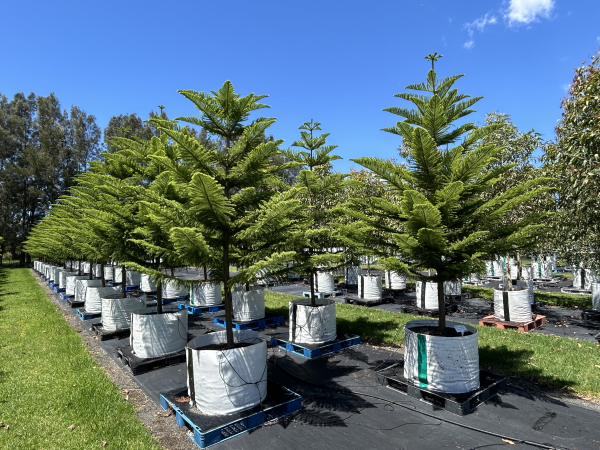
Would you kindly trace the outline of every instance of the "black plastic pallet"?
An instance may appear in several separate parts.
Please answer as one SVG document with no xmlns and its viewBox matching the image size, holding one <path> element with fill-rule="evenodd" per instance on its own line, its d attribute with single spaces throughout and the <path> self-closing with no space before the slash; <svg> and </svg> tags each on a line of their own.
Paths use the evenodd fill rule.
<svg viewBox="0 0 600 450">
<path fill-rule="evenodd" d="M 186 361 L 186 356 L 185 349 L 177 353 L 157 358 L 140 358 L 134 355 L 131 346 L 123 346 L 115 349 L 115 355 L 133 375 L 137 375 L 145 373 L 149 371 L 167 366 L 183 363 Z"/>
<path fill-rule="evenodd" d="M 282 333 L 271 336 L 270 343 L 272 346 L 281 348 L 285 350 L 311 359 L 346 349 L 360 344 L 360 336 L 347 333 L 338 332 L 336 340 L 323 344 L 300 344 L 289 341 L 289 335 L 286 333 Z"/>
<path fill-rule="evenodd" d="M 378 381 L 384 386 L 437 407 L 458 415 L 465 415 L 473 411 L 480 404 L 495 396 L 501 391 L 506 389 L 506 378 L 480 369 L 480 388 L 470 392 L 462 394 L 451 394 L 432 391 L 415 385 L 404 377 L 404 367 L 403 362 L 399 362 L 377 372 Z"/>
<path fill-rule="evenodd" d="M 582 311 L 581 316 L 582 320 L 585 320 L 600 321 L 600 312 L 595 310 L 586 310 Z"/>
<path fill-rule="evenodd" d="M 187 400 L 188 392 L 187 387 L 182 387 L 160 394 L 161 406 L 164 410 L 172 409 L 175 413 L 176 423 L 181 427 L 186 427 L 190 431 L 186 434 L 198 447 L 203 448 L 209 447 L 268 423 L 297 412 L 302 408 L 300 395 L 270 380 L 267 380 L 267 396 L 263 403 L 249 410 L 221 416 L 206 415 L 190 405 Z"/>
<path fill-rule="evenodd" d="M 76 301 L 73 295 L 67 299 L 67 301 L 68 305 L 72 308 L 80 308 L 84 306 L 85 302 L 83 301 Z"/>
<path fill-rule="evenodd" d="M 126 338 L 130 336 L 130 329 L 124 330 L 120 330 L 112 331 L 104 330 L 102 323 L 94 323 L 91 327 L 93 331 L 100 341 L 105 341 L 105 340 Z"/>
</svg>

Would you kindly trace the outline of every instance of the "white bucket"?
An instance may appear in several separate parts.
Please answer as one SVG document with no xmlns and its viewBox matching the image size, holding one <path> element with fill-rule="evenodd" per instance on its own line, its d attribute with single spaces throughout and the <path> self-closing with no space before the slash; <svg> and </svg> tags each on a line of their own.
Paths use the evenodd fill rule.
<svg viewBox="0 0 600 450">
<path fill-rule="evenodd" d="M 183 283 L 178 281 L 176 282 L 172 280 L 167 280 L 163 285 L 162 294 L 163 298 L 168 299 L 173 299 L 182 297 L 186 297 L 188 294 L 187 290 Z"/>
<path fill-rule="evenodd" d="M 79 276 L 67 276 L 66 278 L 65 291 L 65 295 L 69 295 L 74 296 L 75 294 L 76 284 L 77 280 L 82 280 L 89 279 L 89 276 L 81 275 Z"/>
<path fill-rule="evenodd" d="M 125 298 L 121 297 L 121 293 L 114 295 L 107 295 L 101 299 L 102 307 L 102 325 L 105 330 L 110 331 L 116 331 L 129 329 L 131 322 L 131 313 L 146 306 L 146 298 L 145 294 L 141 296 L 129 296 Z"/>
<path fill-rule="evenodd" d="M 494 307 L 495 317 L 499 320 L 521 323 L 532 321 L 532 314 L 529 291 L 527 288 L 517 288 L 520 290 L 506 291 L 494 289 Z M 506 294 L 506 303 L 504 300 Z"/>
<path fill-rule="evenodd" d="M 289 340 L 296 343 L 313 344 L 321 344 L 335 340 L 337 336 L 336 325 L 336 312 L 335 301 L 327 299 L 315 299 L 317 306 L 312 307 L 310 299 L 300 299 L 289 302 Z"/>
<path fill-rule="evenodd" d="M 265 292 L 264 288 L 257 286 L 251 286 L 249 291 L 245 291 L 245 286 L 235 286 L 232 290 L 233 318 L 235 321 L 244 322 L 261 319 L 265 317 Z"/>
<path fill-rule="evenodd" d="M 76 281 L 75 292 L 75 302 L 85 302 L 86 300 L 87 287 L 102 287 L 102 282 L 103 281 L 99 280 L 80 279 Z"/>
<path fill-rule="evenodd" d="M 407 323 L 405 328 L 404 347 L 404 377 L 417 386 L 434 391 L 457 394 L 470 392 L 479 388 L 480 384 L 479 379 L 478 337 L 477 330 L 469 325 L 450 322 L 446 322 L 447 326 L 464 325 L 471 334 L 467 336 L 457 337 L 431 336 L 410 331 L 416 327 L 425 326 L 437 327 L 440 322 L 433 320 L 415 320 Z"/>
<path fill-rule="evenodd" d="M 156 283 L 153 278 L 146 274 L 142 274 L 141 276 L 141 280 L 140 289 L 144 292 L 156 292 L 157 290 Z"/>
<path fill-rule="evenodd" d="M 218 305 L 223 304 L 221 283 L 195 283 L 190 292 L 190 304 L 197 306 L 205 306 Z"/>
<path fill-rule="evenodd" d="M 111 286 L 103 287 L 94 286 L 92 287 L 88 286 L 86 289 L 85 300 L 85 308 L 86 312 L 93 313 L 102 313 L 102 304 L 101 300 L 103 296 L 104 297 L 111 295 L 120 295 L 120 287 L 109 287 Z M 81 280 L 78 282 L 85 281 L 86 280 Z"/>
<path fill-rule="evenodd" d="M 462 284 L 460 280 L 456 281 L 445 281 L 444 284 L 444 294 L 447 295 L 461 295 L 462 293 Z"/>
<path fill-rule="evenodd" d="M 382 298 L 382 280 L 380 276 L 372 276 L 363 275 L 359 276 L 358 291 L 358 296 L 361 298 L 371 300 L 378 300 Z"/>
<path fill-rule="evenodd" d="M 423 309 L 435 310 L 439 310 L 438 295 L 438 287 L 437 283 L 433 282 L 425 282 L 425 289 L 423 289 L 423 282 L 417 280 L 416 285 L 416 306 Z"/>
<path fill-rule="evenodd" d="M 242 342 L 252 344 L 245 347 L 226 350 L 203 350 L 202 348 L 212 344 L 222 344 L 226 342 L 226 331 L 220 331 L 197 337 L 187 344 L 187 366 L 192 368 L 192 372 L 188 372 L 188 394 L 202 413 L 210 415 L 225 415 L 250 409 L 261 403 L 267 396 L 267 346 L 265 341 L 259 338 L 258 332 L 249 330 L 233 331 L 235 343 Z"/>
<path fill-rule="evenodd" d="M 334 279 L 333 274 L 326 272 L 317 272 L 315 275 L 315 292 L 319 292 L 328 293 L 335 291 L 335 283 Z"/>
<path fill-rule="evenodd" d="M 406 276 L 397 273 L 393 271 L 385 271 L 385 284 L 386 288 L 396 290 L 406 289 Z"/>
<path fill-rule="evenodd" d="M 131 345 L 134 354 L 140 358 L 156 358 L 179 352 L 185 349 L 188 339 L 188 314 L 187 309 L 160 314 L 155 314 L 155 308 L 145 308 L 133 312 L 132 316 L 130 340 Z"/>
</svg>

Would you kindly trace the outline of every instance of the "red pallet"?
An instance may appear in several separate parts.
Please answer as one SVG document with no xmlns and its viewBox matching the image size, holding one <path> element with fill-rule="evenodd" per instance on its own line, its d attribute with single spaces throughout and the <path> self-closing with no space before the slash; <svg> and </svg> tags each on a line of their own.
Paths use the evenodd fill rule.
<svg viewBox="0 0 600 450">
<path fill-rule="evenodd" d="M 507 321 L 502 321 L 498 319 L 493 315 L 487 316 L 482 319 L 480 319 L 479 324 L 481 326 L 490 326 L 499 328 L 504 329 L 516 329 L 523 332 L 528 332 L 540 327 L 546 324 L 546 316 L 533 314 L 531 321 L 522 323 Z"/>
</svg>

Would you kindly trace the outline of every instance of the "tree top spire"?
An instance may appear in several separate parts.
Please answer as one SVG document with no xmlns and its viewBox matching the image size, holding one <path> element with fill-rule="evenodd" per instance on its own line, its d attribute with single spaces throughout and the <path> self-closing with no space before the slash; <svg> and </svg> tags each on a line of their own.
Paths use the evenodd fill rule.
<svg viewBox="0 0 600 450">
<path fill-rule="evenodd" d="M 424 57 L 426 60 L 430 60 L 432 64 L 432 70 L 434 70 L 434 63 L 440 58 L 444 56 L 440 54 L 439 53 L 439 56 L 437 52 L 434 52 L 432 55 L 431 53 Z"/>
</svg>

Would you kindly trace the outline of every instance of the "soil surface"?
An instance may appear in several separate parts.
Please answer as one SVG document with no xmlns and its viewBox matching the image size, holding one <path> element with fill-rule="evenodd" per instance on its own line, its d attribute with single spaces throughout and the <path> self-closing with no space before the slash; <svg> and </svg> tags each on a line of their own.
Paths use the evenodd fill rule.
<svg viewBox="0 0 600 450">
<path fill-rule="evenodd" d="M 473 334 L 470 330 L 463 333 L 458 332 L 452 327 L 446 327 L 443 331 L 437 326 L 420 326 L 418 327 L 409 327 L 410 331 L 420 334 L 432 336 L 455 337 L 468 336 Z"/>
<path fill-rule="evenodd" d="M 210 345 L 195 349 L 201 351 L 205 350 L 220 351 L 226 351 L 226 350 L 242 348 L 248 347 L 255 344 L 256 343 L 251 343 L 241 342 L 243 343 L 238 343 L 234 344 L 232 348 L 228 348 L 227 344 L 225 343 L 212 344 Z"/>
</svg>

